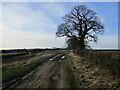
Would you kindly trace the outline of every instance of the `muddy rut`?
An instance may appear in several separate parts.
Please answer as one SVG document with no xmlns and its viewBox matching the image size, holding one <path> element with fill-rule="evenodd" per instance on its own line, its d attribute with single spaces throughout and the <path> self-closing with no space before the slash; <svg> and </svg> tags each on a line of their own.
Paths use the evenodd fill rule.
<svg viewBox="0 0 120 90">
<path fill-rule="evenodd" d="M 18 83 L 17 83 L 10 88 L 60 88 L 59 85 L 60 87 L 59 83 L 61 75 L 60 72 L 62 59 L 63 61 L 64 59 L 65 54 L 63 53 L 60 54 L 54 57 L 49 60 L 48 60 L 36 69 L 27 75 Z"/>
</svg>

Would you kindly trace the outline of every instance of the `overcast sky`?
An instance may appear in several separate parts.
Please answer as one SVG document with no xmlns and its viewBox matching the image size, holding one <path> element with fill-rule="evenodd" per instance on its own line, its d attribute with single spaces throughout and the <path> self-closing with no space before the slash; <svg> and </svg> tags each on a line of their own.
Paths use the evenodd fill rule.
<svg viewBox="0 0 120 90">
<path fill-rule="evenodd" d="M 118 9 L 117 2 L 95 2 L 97 3 L 91 2 L 87 3 L 87 2 L 43 2 L 16 2 L 18 3 L 10 2 L 6 2 L 2 3 L 2 17 L 0 17 L 0 20 L 2 20 L 2 24 L 1 29 L 2 27 L 2 43 L 2 49 L 19 48 L 41 48 L 60 47 L 65 47 L 65 38 L 56 38 L 55 33 L 57 29 L 57 26 L 63 22 L 62 19 L 63 16 L 69 12 L 70 12 L 73 7 L 77 5 L 84 5 L 88 8 L 97 12 L 97 15 L 101 20 L 105 27 L 105 33 L 101 36 L 99 36 L 99 40 L 97 44 L 91 43 L 92 48 L 96 49 L 117 49 L 118 47 Z"/>
</svg>

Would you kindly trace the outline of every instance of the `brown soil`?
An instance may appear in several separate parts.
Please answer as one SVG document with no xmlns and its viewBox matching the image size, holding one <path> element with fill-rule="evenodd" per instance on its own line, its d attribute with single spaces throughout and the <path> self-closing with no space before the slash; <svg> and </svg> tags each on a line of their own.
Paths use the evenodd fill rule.
<svg viewBox="0 0 120 90">
<path fill-rule="evenodd" d="M 59 59 L 57 58 L 51 61 L 49 60 L 47 61 L 43 64 L 33 71 L 22 80 L 21 81 L 21 82 L 15 85 L 14 88 L 60 88 L 62 86 L 60 82 L 61 81 L 60 77 L 61 79 L 61 71 L 60 73 L 61 67 L 61 63 L 59 61 L 62 56 L 57 56 L 60 57 Z"/>
</svg>

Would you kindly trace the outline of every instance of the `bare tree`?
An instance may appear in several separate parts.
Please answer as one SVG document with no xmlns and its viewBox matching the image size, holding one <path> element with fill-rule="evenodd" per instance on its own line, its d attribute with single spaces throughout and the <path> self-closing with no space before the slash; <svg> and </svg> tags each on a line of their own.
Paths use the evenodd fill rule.
<svg viewBox="0 0 120 90">
<path fill-rule="evenodd" d="M 98 34 L 103 34 L 104 30 L 103 31 L 104 27 L 101 22 L 99 18 L 96 16 L 96 12 L 93 11 L 88 9 L 84 6 L 82 5 L 78 5 L 80 6 L 75 6 L 71 12 L 67 14 L 63 17 L 64 23 L 63 23 L 59 25 L 58 26 L 56 34 L 58 37 L 62 37 L 66 36 L 68 39 L 67 44 L 68 42 L 68 46 L 71 46 L 73 48 L 77 48 L 84 49 L 91 46 L 88 45 L 89 40 L 90 41 L 97 42 L 98 38 Z"/>
</svg>

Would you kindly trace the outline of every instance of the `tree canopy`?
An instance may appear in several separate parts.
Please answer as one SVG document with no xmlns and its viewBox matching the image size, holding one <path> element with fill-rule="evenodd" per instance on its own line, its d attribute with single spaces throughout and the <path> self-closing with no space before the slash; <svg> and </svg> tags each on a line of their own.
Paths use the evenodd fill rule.
<svg viewBox="0 0 120 90">
<path fill-rule="evenodd" d="M 66 36 L 67 37 L 67 41 L 68 47 L 74 49 L 78 48 L 82 49 L 89 48 L 88 42 L 97 42 L 98 40 L 98 34 L 103 34 L 104 30 L 104 27 L 100 20 L 97 16 L 97 13 L 92 10 L 88 9 L 86 6 L 82 5 L 77 5 L 79 6 L 75 6 L 70 13 L 66 14 L 63 18 L 64 23 L 63 23 L 59 25 L 58 26 L 56 34 L 58 37 L 62 37 Z"/>
</svg>

